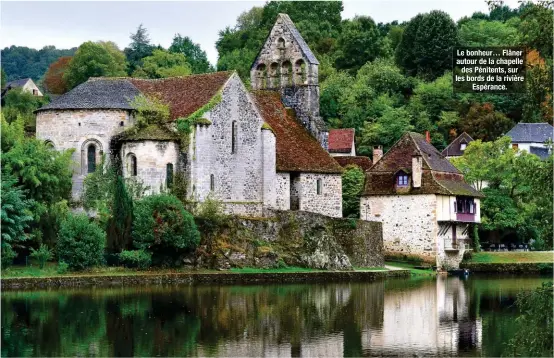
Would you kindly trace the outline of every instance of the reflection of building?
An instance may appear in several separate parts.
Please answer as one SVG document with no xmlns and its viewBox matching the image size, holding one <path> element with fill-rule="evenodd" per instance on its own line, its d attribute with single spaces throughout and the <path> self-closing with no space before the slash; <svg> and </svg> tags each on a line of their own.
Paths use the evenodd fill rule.
<svg viewBox="0 0 554 358">
<path fill-rule="evenodd" d="M 397 355 L 401 356 L 430 355 L 452 356 L 457 355 L 459 351 L 474 352 L 481 350 L 482 325 L 480 319 L 476 320 L 470 317 L 470 299 L 463 281 L 456 278 L 447 278 L 439 276 L 436 280 L 426 282 L 416 289 L 385 290 L 384 324 L 382 329 L 372 333 L 370 344 L 367 348 L 372 356 L 379 355 Z"/>
<path fill-rule="evenodd" d="M 467 244 L 470 223 L 480 223 L 480 198 L 482 194 L 466 183 L 463 174 L 457 169 L 434 147 L 429 143 L 429 139 L 419 133 L 407 133 L 378 161 L 374 159 L 374 164 L 366 173 L 365 187 L 360 203 L 360 219 L 365 220 L 375 220 L 383 222 L 383 238 L 385 249 L 389 254 L 418 256 L 442 268 L 458 267 Z"/>
</svg>

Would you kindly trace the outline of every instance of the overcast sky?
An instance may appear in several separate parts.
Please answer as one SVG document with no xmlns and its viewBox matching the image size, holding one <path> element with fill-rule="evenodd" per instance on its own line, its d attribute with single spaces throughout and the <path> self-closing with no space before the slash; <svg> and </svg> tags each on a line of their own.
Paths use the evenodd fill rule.
<svg viewBox="0 0 554 358">
<path fill-rule="evenodd" d="M 39 49 L 46 45 L 53 45 L 59 48 L 67 48 L 76 47 L 86 41 L 108 40 L 113 41 L 122 49 L 129 44 L 129 35 L 141 23 L 147 28 L 152 42 L 167 48 L 170 44 L 174 34 L 179 33 L 184 36 L 189 36 L 207 52 L 209 60 L 214 64 L 218 61 L 215 46 L 219 31 L 228 26 L 234 26 L 237 16 L 255 6 L 262 6 L 266 1 L 219 1 L 141 2 L 136 1 L 120 2 L 105 1 L 87 2 L 58 2 L 44 1 L 34 2 L 12 1 L 1 1 L 0 44 L 2 48 L 13 45 L 25 46 Z M 436 9 L 442 10 L 450 14 L 455 21 L 476 11 L 489 12 L 485 0 L 366 0 L 364 1 L 344 1 L 343 18 L 351 18 L 357 15 L 371 16 L 376 22 L 405 21 L 420 13 Z M 518 7 L 517 0 L 509 0 L 504 2 L 512 7 Z"/>
</svg>

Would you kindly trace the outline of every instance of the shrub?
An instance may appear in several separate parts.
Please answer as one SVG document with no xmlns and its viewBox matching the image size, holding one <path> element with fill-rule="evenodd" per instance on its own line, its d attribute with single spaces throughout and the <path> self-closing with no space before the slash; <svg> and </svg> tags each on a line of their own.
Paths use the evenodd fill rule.
<svg viewBox="0 0 554 358">
<path fill-rule="evenodd" d="M 65 274 L 68 270 L 69 266 L 66 262 L 62 261 L 61 260 L 58 264 L 57 271 L 58 274 Z"/>
<path fill-rule="evenodd" d="M 123 250 L 119 255 L 119 259 L 122 264 L 126 267 L 135 268 L 146 269 L 151 266 L 152 260 L 152 256 L 150 253 L 143 250 Z"/>
<path fill-rule="evenodd" d="M 134 204 L 134 218 L 132 234 L 133 238 L 133 243 L 136 248 L 149 251 L 154 254 L 160 254 L 163 256 L 171 256 L 182 253 L 186 249 L 190 249 L 194 248 L 199 244 L 200 236 L 192 215 L 185 210 L 182 203 L 174 196 L 166 194 L 159 194 L 145 197 Z"/>
<path fill-rule="evenodd" d="M 41 244 L 38 250 L 31 248 L 31 252 L 30 257 L 36 258 L 39 261 L 40 269 L 43 269 L 47 261 L 52 259 L 53 258 L 53 254 L 51 250 L 46 245 L 42 244 Z"/>
<path fill-rule="evenodd" d="M 103 263 L 103 256 L 106 239 L 106 235 L 104 231 L 95 224 L 90 222 L 88 217 L 83 214 L 76 215 L 70 214 L 62 221 L 58 237 L 57 251 L 59 261 L 65 261 L 72 270 L 81 270 L 90 267 L 99 265 Z"/>
</svg>

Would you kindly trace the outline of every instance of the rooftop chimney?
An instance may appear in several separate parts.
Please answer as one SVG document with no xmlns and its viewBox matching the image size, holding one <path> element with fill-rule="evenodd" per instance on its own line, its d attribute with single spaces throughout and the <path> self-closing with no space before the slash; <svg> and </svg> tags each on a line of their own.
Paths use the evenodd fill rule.
<svg viewBox="0 0 554 358">
<path fill-rule="evenodd" d="M 383 154 L 383 150 L 381 145 L 379 145 L 373 147 L 373 164 L 374 164 L 380 160 L 382 158 Z"/>
<path fill-rule="evenodd" d="M 425 132 L 426 137 L 426 141 L 429 143 L 431 143 L 430 132 L 428 131 Z"/>
<path fill-rule="evenodd" d="M 421 187 L 422 177 L 422 159 L 421 155 L 417 152 L 414 152 L 412 156 L 412 186 L 413 188 L 417 188 Z"/>
</svg>

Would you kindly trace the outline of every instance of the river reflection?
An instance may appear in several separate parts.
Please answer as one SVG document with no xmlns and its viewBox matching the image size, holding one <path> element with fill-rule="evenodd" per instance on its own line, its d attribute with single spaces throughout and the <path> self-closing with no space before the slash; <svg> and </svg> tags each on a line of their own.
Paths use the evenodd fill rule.
<svg viewBox="0 0 554 358">
<path fill-rule="evenodd" d="M 515 332 L 514 318 L 518 315 L 513 304 L 517 292 L 538 287 L 546 278 L 484 278 L 472 277 L 467 280 L 440 277 L 436 279 L 405 279 L 367 283 L 243 286 L 163 286 L 10 292 L 1 293 L 2 356 L 275 356 L 370 356 L 393 355 L 401 356 L 432 355 L 498 356 L 504 353 L 506 343 Z"/>
</svg>

